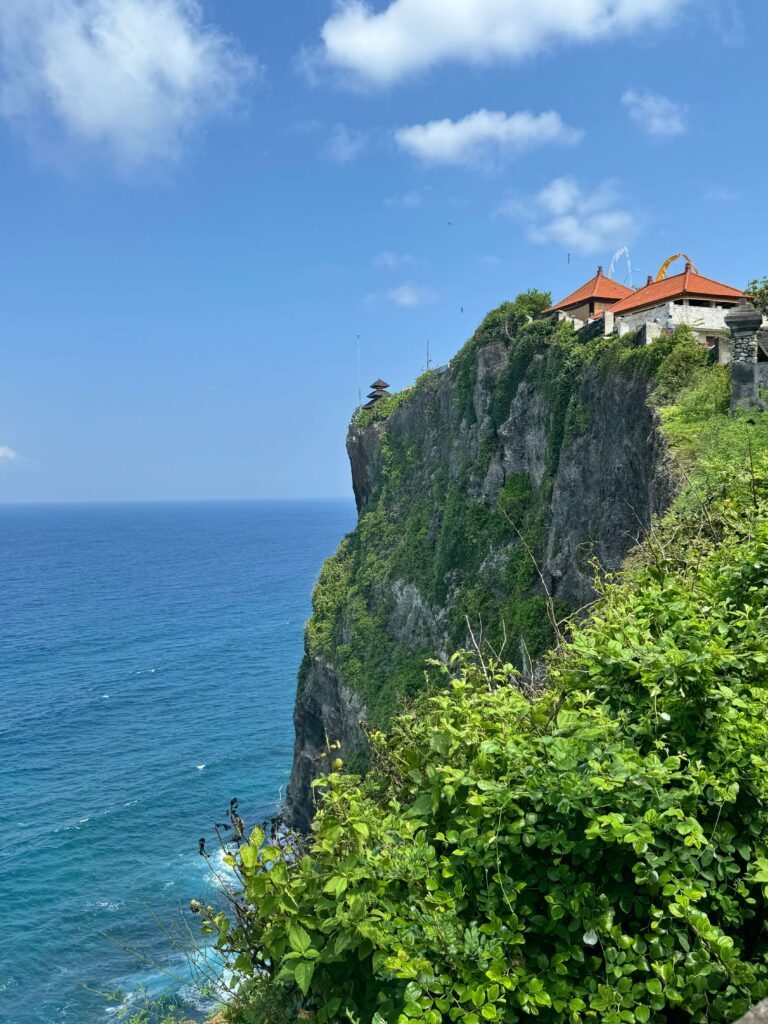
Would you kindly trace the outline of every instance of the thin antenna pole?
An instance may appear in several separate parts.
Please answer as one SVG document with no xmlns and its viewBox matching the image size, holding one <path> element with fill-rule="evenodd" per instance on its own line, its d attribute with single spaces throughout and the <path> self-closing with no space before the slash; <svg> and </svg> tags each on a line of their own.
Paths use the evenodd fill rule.
<svg viewBox="0 0 768 1024">
<path fill-rule="evenodd" d="M 430 341 L 431 340 L 427 339 L 427 354 L 426 367 L 426 371 L 429 371 L 431 362 L 430 355 Z"/>
<path fill-rule="evenodd" d="M 358 372 L 358 405 L 362 407 L 362 383 L 361 360 L 361 353 L 360 336 L 358 333 L 357 338 L 357 350 Z"/>
<path fill-rule="evenodd" d="M 572 287 L 571 261 L 571 256 L 570 251 L 567 255 L 568 271 L 568 290 L 570 294 Z"/>
</svg>

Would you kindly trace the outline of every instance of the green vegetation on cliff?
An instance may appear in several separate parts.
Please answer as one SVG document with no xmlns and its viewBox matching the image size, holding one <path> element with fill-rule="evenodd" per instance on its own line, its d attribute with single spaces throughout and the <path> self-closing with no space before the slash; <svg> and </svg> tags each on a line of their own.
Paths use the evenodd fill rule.
<svg viewBox="0 0 768 1024">
<path fill-rule="evenodd" d="M 531 321 L 528 313 L 548 297 L 527 293 L 491 312 L 445 372 L 450 376 L 452 409 L 448 415 L 441 411 L 441 374 L 432 370 L 414 387 L 355 417 L 352 428 L 352 442 L 375 423 L 381 432 L 375 489 L 366 498 L 357 527 L 325 565 L 315 591 L 313 612 L 307 635 L 309 652 L 331 664 L 343 684 L 362 696 L 370 722 L 383 727 L 406 700 L 425 690 L 424 666 L 436 653 L 434 636 L 414 636 L 405 644 L 392 628 L 398 587 L 411 586 L 436 627 L 444 653 L 467 644 L 470 631 L 519 668 L 527 658 L 535 660 L 551 647 L 555 635 L 536 565 L 544 559 L 552 508 L 553 485 L 565 448 L 591 428 L 580 394 L 587 376 L 613 372 L 650 381 L 661 365 L 682 350 L 700 363 L 707 355 L 685 335 L 666 338 L 649 347 L 638 346 L 634 336 L 585 344 L 568 324 L 547 320 Z M 506 444 L 500 433 L 522 384 L 533 390 L 545 421 L 546 441 L 541 477 L 535 481 L 528 472 L 510 473 L 496 492 L 483 484 L 490 466 Z M 482 436 L 475 447 L 466 441 L 465 433 L 477 424 L 476 393 L 481 352 L 487 346 L 501 343 L 506 352 L 503 367 L 483 383 L 489 389 Z M 429 425 L 449 422 L 456 437 L 440 440 L 451 450 L 428 477 L 424 471 Z M 393 414 L 403 415 L 417 404 L 425 427 L 423 433 L 394 429 Z M 672 366 L 663 387 L 668 391 L 688 365 L 685 359 L 680 367 Z M 574 610 L 567 601 L 555 601 L 554 614 L 558 620 Z"/>
<path fill-rule="evenodd" d="M 229 1012 L 235 1024 L 269 1024 L 264 992 L 275 1006 L 299 1000 L 317 1023 L 344 1021 L 372 1024 L 517 1022 L 534 1015 L 551 1024 L 731 1022 L 768 991 L 768 415 L 728 417 L 728 375 L 707 364 L 686 334 L 637 351 L 601 342 L 592 355 L 576 354 L 572 340 L 563 339 L 564 358 L 639 362 L 652 368 L 664 426 L 687 485 L 621 574 L 603 582 L 601 598 L 587 622 L 576 624 L 548 660 L 548 688 L 534 699 L 519 692 L 514 665 L 459 652 L 440 668 L 445 686 L 394 719 L 388 732 L 372 735 L 373 770 L 363 779 L 331 767 L 315 828 L 306 845 L 266 845 L 260 829 L 230 858 L 243 883 L 243 897 L 208 923 L 245 987 Z M 507 498 L 528 507 L 527 487 L 517 481 Z"/>
</svg>

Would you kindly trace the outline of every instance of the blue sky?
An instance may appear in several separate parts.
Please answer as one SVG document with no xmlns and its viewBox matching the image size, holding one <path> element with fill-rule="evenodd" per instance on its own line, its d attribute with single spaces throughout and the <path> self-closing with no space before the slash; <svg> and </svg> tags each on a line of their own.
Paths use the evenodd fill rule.
<svg viewBox="0 0 768 1024">
<path fill-rule="evenodd" d="M 763 4 L 720 0 L 385 0 L 373 4 L 284 1 L 278 4 L 182 0 L 3 0 L 0 11 L 0 501 L 33 501 L 340 496 L 351 493 L 343 437 L 357 398 L 357 338 L 360 334 L 364 384 L 381 375 L 399 389 L 424 370 L 428 343 L 435 362 L 447 362 L 490 308 L 531 286 L 563 295 L 628 244 L 637 283 L 673 252 L 686 250 L 704 273 L 739 286 L 766 272 L 765 121 L 767 8 Z"/>
</svg>

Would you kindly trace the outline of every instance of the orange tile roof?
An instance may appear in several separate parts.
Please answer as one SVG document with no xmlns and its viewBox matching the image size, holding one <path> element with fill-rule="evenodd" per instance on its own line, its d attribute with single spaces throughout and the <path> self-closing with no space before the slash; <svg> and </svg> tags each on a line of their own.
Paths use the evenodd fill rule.
<svg viewBox="0 0 768 1024">
<path fill-rule="evenodd" d="M 735 301 L 745 296 L 742 291 L 700 275 L 688 264 L 682 273 L 659 281 L 649 280 L 647 285 L 623 299 L 610 309 L 616 315 L 637 311 L 662 304 L 680 298 L 722 299 L 728 301 Z"/>
<path fill-rule="evenodd" d="M 592 299 L 598 300 L 613 301 L 621 300 L 634 294 L 631 289 L 610 279 L 603 274 L 602 267 L 598 267 L 596 275 L 585 284 L 557 304 L 544 311 L 545 313 L 549 313 L 570 308 L 584 303 Z"/>
</svg>

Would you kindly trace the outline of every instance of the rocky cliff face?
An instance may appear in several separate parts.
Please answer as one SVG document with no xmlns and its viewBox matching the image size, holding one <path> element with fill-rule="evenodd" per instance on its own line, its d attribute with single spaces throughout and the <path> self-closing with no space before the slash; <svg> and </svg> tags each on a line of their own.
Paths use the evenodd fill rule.
<svg viewBox="0 0 768 1024">
<path fill-rule="evenodd" d="M 546 594 L 563 616 L 592 601 L 595 572 L 616 570 L 654 516 L 665 510 L 676 491 L 655 413 L 648 401 L 656 365 L 652 354 L 627 342 L 580 344 L 567 328 L 549 323 L 526 324 L 510 303 L 491 314 L 447 370 L 426 375 L 409 391 L 354 419 L 347 440 L 360 523 L 323 570 L 315 594 L 295 712 L 296 748 L 285 816 L 304 830 L 313 816 L 312 780 L 324 766 L 318 760 L 328 739 L 342 741 L 342 757 L 354 763 L 364 746 L 361 720 L 384 725 L 391 713 L 425 686 L 424 663 L 429 657 L 444 656 L 467 642 L 469 636 L 522 667 L 539 657 L 552 642 Z"/>
</svg>

